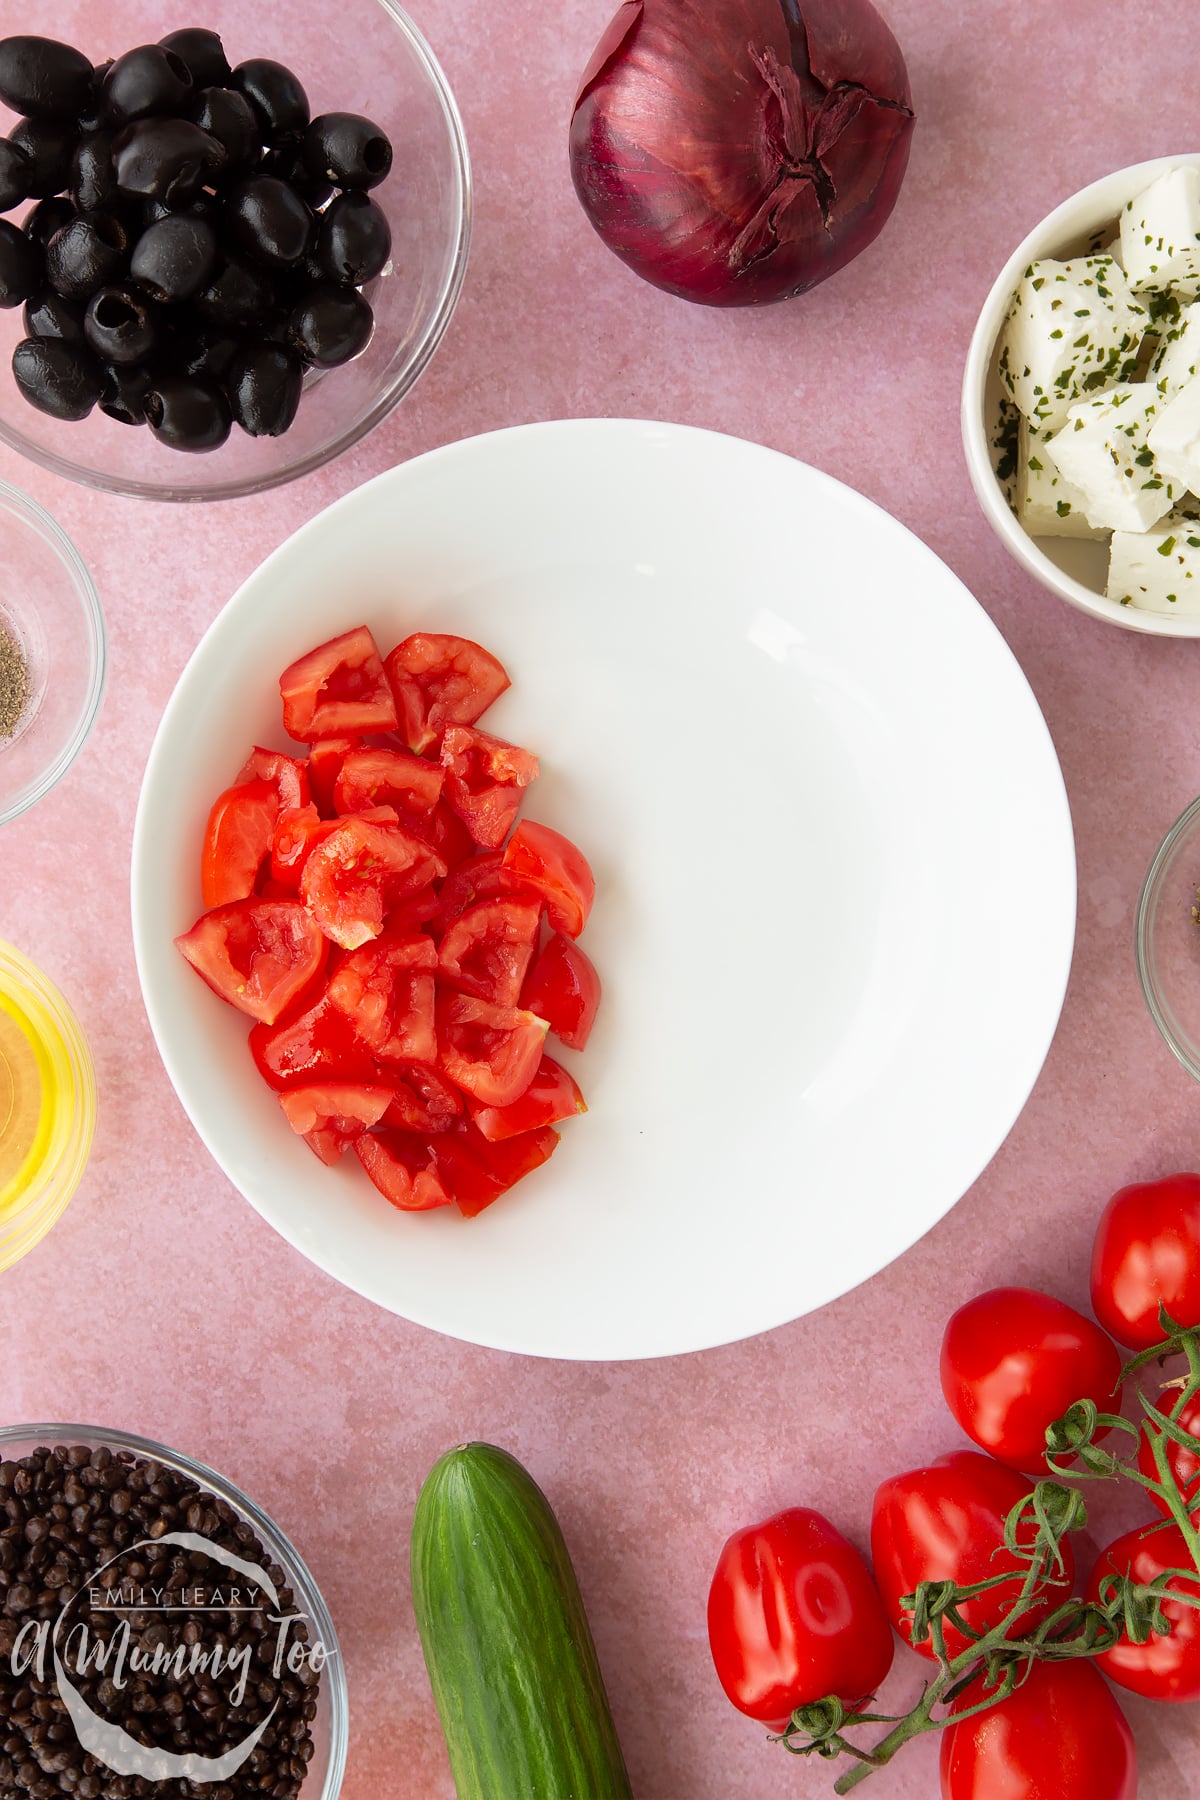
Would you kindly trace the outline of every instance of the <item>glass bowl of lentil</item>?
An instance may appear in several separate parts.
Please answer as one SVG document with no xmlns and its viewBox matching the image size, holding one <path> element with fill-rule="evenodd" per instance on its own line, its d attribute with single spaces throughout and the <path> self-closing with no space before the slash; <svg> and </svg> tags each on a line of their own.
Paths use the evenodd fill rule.
<svg viewBox="0 0 1200 1800">
<path fill-rule="evenodd" d="M 1150 1014 L 1168 1047 L 1194 1079 L 1200 1082 L 1200 797 L 1187 807 L 1167 834 L 1151 862 L 1140 897 L 1135 921 L 1135 956 L 1139 980 Z"/>
<path fill-rule="evenodd" d="M 94 584 L 77 550 L 57 522 L 29 496 L 0 480 L 0 827 L 42 798 L 70 767 L 92 728 L 102 696 L 105 670 L 105 637 L 103 617 Z"/>
<path fill-rule="evenodd" d="M 0 1793 L 12 1797 L 72 1795 L 77 1800 L 180 1800 L 200 1794 L 208 1800 L 334 1800 L 342 1788 L 348 1740 L 348 1692 L 335 1628 L 314 1579 L 292 1544 L 260 1507 L 209 1467 L 147 1439 L 82 1424 L 24 1424 L 0 1429 Z"/>
</svg>

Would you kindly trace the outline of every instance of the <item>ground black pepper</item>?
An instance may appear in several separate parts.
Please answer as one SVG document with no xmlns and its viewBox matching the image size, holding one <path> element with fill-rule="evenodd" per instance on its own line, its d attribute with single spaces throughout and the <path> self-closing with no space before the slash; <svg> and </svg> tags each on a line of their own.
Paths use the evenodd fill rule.
<svg viewBox="0 0 1200 1800">
<path fill-rule="evenodd" d="M 9 738 L 15 733 L 29 699 L 30 687 L 28 668 L 21 646 L 13 636 L 0 624 L 0 739 Z"/>
</svg>

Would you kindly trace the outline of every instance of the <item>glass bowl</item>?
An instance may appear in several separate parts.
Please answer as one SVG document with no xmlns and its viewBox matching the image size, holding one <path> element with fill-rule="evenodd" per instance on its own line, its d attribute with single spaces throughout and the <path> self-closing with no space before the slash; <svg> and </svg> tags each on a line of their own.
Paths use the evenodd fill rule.
<svg viewBox="0 0 1200 1800">
<path fill-rule="evenodd" d="M 393 240 L 391 262 L 366 291 L 375 313 L 375 333 L 363 353 L 343 367 L 309 374 L 295 423 L 281 438 L 249 438 L 236 425 L 224 447 L 196 455 L 164 447 L 147 430 L 117 423 L 96 409 L 83 423 L 54 420 L 33 407 L 19 394 L 9 368 L 12 349 L 24 334 L 21 307 L 0 315 L 0 440 L 60 475 L 112 492 L 165 501 L 199 501 L 256 494 L 322 467 L 372 430 L 412 387 L 434 353 L 452 315 L 465 273 L 472 212 L 466 142 L 455 101 L 428 44 L 395 0 L 342 0 L 335 12 L 263 0 L 207 0 L 202 23 L 220 33 L 231 64 L 253 57 L 270 57 L 291 66 L 308 92 L 312 114 L 347 109 L 369 115 L 390 137 L 395 153 L 391 174 L 371 195 L 388 214 Z M 97 62 L 160 37 L 171 22 L 158 0 L 93 1 L 72 9 L 67 38 Z M 12 118 L 0 108 L 0 130 L 7 131 Z"/>
<path fill-rule="evenodd" d="M 1200 797 L 1191 803 L 1167 834 L 1150 865 L 1139 900 L 1135 928 L 1135 951 L 1138 974 L 1147 1007 L 1166 1043 L 1193 1078 L 1200 1082 Z"/>
<path fill-rule="evenodd" d="M 289 1611 L 301 1616 L 307 1625 L 310 1643 L 323 1646 L 326 1657 L 318 1692 L 318 1710 L 311 1729 L 316 1750 L 300 1790 L 300 1800 L 336 1800 L 343 1783 L 349 1735 L 348 1690 L 335 1627 L 315 1580 L 295 1548 L 271 1518 L 239 1489 L 203 1463 L 140 1436 L 79 1424 L 17 1424 L 0 1429 L 0 1465 L 20 1462 L 38 1447 L 106 1449 L 118 1460 L 152 1460 L 195 1482 L 203 1491 L 201 1501 L 210 1496 L 232 1510 L 256 1535 L 266 1555 L 267 1573 L 276 1589 L 286 1584 L 293 1598 Z M 234 1571 L 232 1579 L 241 1579 L 227 1553 L 218 1552 L 214 1560 Z M 256 1564 L 256 1550 L 247 1545 L 243 1567 Z M 206 1537 L 210 1527 L 200 1525 L 196 1535 Z M 53 1684 L 55 1677 L 47 1657 L 48 1680 Z M 232 1789 L 240 1793 L 235 1774 Z M 190 1512 L 185 1525 L 193 1530 Z M 156 1611 L 153 1601 L 146 1611 Z"/>
<path fill-rule="evenodd" d="M 90 1152 L 96 1113 L 95 1079 L 88 1046 L 72 1011 L 58 991 L 25 956 L 0 940 L 0 1271 L 10 1267 L 36 1245 L 62 1214 L 79 1184 Z"/>
<path fill-rule="evenodd" d="M 0 480 L 0 658 L 0 789 L 0 827 L 43 797 L 70 767 L 90 732 L 101 701 L 105 669 L 105 626 L 94 584 L 75 547 L 55 520 L 23 492 Z M 23 697 L 13 706 L 13 668 L 22 666 Z M 17 716 L 14 721 L 5 709 L 4 692 Z"/>
</svg>

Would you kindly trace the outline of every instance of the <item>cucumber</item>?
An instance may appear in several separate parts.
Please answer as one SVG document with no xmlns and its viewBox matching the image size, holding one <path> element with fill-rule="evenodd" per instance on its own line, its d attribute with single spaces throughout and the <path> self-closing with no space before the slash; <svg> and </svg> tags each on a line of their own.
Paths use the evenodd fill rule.
<svg viewBox="0 0 1200 1800">
<path fill-rule="evenodd" d="M 533 1478 L 510 1454 L 492 1445 L 474 1442 L 449 1452 L 432 1468 L 416 1504 L 411 1545 L 412 1592 L 425 1659 L 451 1762 L 458 1800 L 633 1800 L 574 1569 L 556 1518 Z"/>
</svg>

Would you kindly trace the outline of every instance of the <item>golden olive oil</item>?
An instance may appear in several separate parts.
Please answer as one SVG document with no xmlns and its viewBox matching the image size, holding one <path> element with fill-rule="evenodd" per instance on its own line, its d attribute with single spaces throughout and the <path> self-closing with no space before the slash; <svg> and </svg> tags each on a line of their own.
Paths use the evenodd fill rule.
<svg viewBox="0 0 1200 1800">
<path fill-rule="evenodd" d="M 52 1123 L 56 1086 L 61 1087 L 61 1076 L 57 1081 L 53 1056 L 40 1038 L 36 1022 L 14 996 L 0 992 L 0 1216 L 19 1204 L 45 1155 L 53 1134 Z"/>
</svg>

